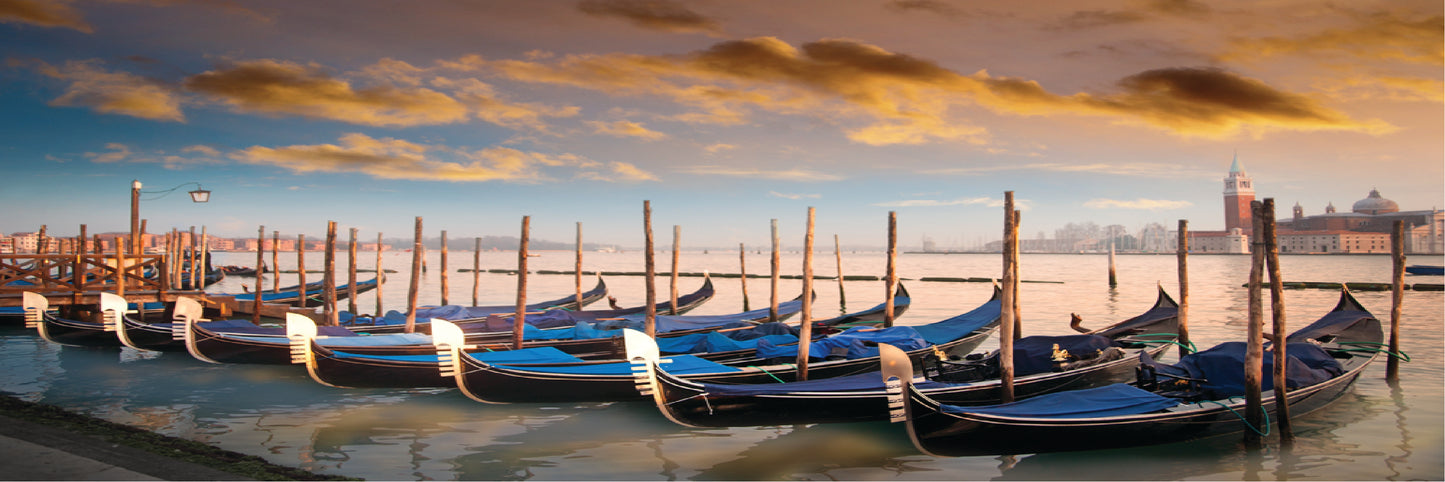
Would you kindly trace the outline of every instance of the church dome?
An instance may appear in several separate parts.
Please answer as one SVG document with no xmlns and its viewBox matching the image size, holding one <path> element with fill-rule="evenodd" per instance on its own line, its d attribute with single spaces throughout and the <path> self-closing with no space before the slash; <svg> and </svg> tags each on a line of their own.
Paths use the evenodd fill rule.
<svg viewBox="0 0 1445 482">
<path fill-rule="evenodd" d="M 1394 213 L 1399 211 L 1398 205 L 1393 201 L 1383 198 L 1376 189 L 1372 189 L 1367 198 L 1361 200 L 1354 203 L 1352 210 L 1355 213 L 1375 215 L 1374 214 Z"/>
</svg>

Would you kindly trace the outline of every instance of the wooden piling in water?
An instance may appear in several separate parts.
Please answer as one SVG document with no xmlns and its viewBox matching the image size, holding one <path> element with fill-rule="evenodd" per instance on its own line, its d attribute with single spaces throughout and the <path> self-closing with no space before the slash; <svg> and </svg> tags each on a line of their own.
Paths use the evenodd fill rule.
<svg viewBox="0 0 1445 482">
<path fill-rule="evenodd" d="M 259 269 L 263 262 L 265 233 L 263 224 L 258 229 L 258 238 L 256 258 L 257 274 L 257 282 L 253 293 L 254 297 L 252 305 L 252 320 L 253 324 L 259 325 L 261 316 L 262 298 L 263 288 L 262 290 L 263 274 Z"/>
<path fill-rule="evenodd" d="M 574 276 L 575 302 L 577 310 L 583 310 L 582 277 L 583 255 L 583 241 L 582 222 L 576 222 L 576 246 Z"/>
<path fill-rule="evenodd" d="M 523 349 L 526 309 L 527 273 L 530 216 L 523 216 L 518 251 L 518 278 L 516 300 L 516 312 L 514 316 L 513 337 L 514 349 Z"/>
<path fill-rule="evenodd" d="M 801 315 L 798 349 L 796 363 L 798 367 L 798 380 L 808 380 L 809 352 L 812 329 L 811 309 L 813 286 L 813 259 L 814 241 L 815 207 L 809 207 L 807 213 L 804 247 L 804 254 L 802 280 L 803 288 Z"/>
<path fill-rule="evenodd" d="M 203 274 L 204 269 L 198 266 L 198 248 L 197 244 L 198 240 L 195 231 L 195 226 L 190 226 L 188 238 L 189 249 L 188 258 L 189 262 L 190 286 L 190 290 L 199 290 Z"/>
<path fill-rule="evenodd" d="M 1013 242 L 1010 247 L 1012 263 L 1011 263 L 1013 291 L 1012 308 L 1013 340 L 1019 340 L 1022 336 L 1021 313 L 1021 296 L 1020 255 L 1019 228 L 1021 220 L 1021 211 L 1016 209 L 1013 213 L 1013 222 L 1011 226 Z"/>
<path fill-rule="evenodd" d="M 384 283 L 385 273 L 383 265 L 383 254 L 382 233 L 378 231 L 376 255 L 376 267 L 377 285 L 374 290 L 375 294 L 375 307 L 374 316 L 379 317 L 383 316 L 383 301 L 382 292 Z"/>
<path fill-rule="evenodd" d="M 844 289 L 844 277 L 842 267 L 840 242 L 839 235 L 834 234 L 835 254 L 835 261 L 840 299 L 840 313 L 846 313 L 846 297 Z"/>
<path fill-rule="evenodd" d="M 1115 246 L 1113 240 L 1111 240 L 1109 248 L 1108 267 L 1108 285 L 1112 288 L 1117 286 L 1116 266 L 1115 259 Z"/>
<path fill-rule="evenodd" d="M 650 200 L 644 200 L 643 207 L 645 242 L 645 308 L 644 331 L 650 337 L 655 338 L 656 334 L 655 279 L 654 246 L 651 216 Z"/>
<path fill-rule="evenodd" d="M 272 293 L 279 293 L 280 281 L 279 250 L 279 230 L 273 230 L 273 235 L 271 249 L 272 280 L 273 282 Z M 259 294 L 260 278 L 258 274 L 258 292 Z"/>
<path fill-rule="evenodd" d="M 348 302 L 348 311 L 353 315 L 358 314 L 357 299 L 357 259 L 358 245 L 357 240 L 358 228 L 349 228 L 348 261 L 348 288 L 347 292 Z"/>
<path fill-rule="evenodd" d="M 740 277 L 742 296 L 742 311 L 750 311 L 747 286 L 746 262 L 745 261 L 746 256 L 744 243 L 739 243 Z"/>
<path fill-rule="evenodd" d="M 479 293 L 480 265 L 481 237 L 475 237 L 474 258 L 474 264 L 472 273 L 473 279 L 472 302 L 472 306 L 478 306 L 479 302 Z"/>
<path fill-rule="evenodd" d="M 127 269 L 126 256 L 126 247 L 124 238 L 117 238 L 116 258 L 117 266 L 115 273 L 115 290 L 117 295 L 124 298 L 126 289 L 126 273 Z"/>
<path fill-rule="evenodd" d="M 672 256 L 670 287 L 670 313 L 675 316 L 679 314 L 677 305 L 678 293 L 678 289 L 680 238 L 680 225 L 674 225 L 673 235 Z"/>
<path fill-rule="evenodd" d="M 1286 380 L 1287 357 L 1287 343 L 1283 340 L 1287 338 L 1286 315 L 1282 291 L 1283 285 L 1279 264 L 1279 256 L 1276 233 L 1274 198 L 1265 198 L 1262 205 L 1263 229 L 1262 238 L 1265 244 L 1266 262 L 1270 283 L 1272 326 L 1274 340 L 1273 373 L 1276 412 L 1275 419 L 1282 445 L 1286 447 L 1292 446 L 1294 439 L 1288 401 L 1288 387 L 1281 381 Z"/>
<path fill-rule="evenodd" d="M 1397 357 L 1399 350 L 1399 338 L 1401 315 L 1401 308 L 1403 300 L 1404 270 L 1406 263 L 1406 256 L 1404 250 L 1404 221 L 1398 220 L 1393 223 L 1391 234 L 1392 286 L 1392 298 L 1390 314 L 1389 356 L 1386 363 L 1386 381 L 1393 386 L 1398 386 L 1399 361 Z"/>
<path fill-rule="evenodd" d="M 442 229 L 441 234 L 440 273 L 440 299 L 442 305 L 449 305 L 449 275 L 448 252 L 449 252 L 447 231 Z"/>
<path fill-rule="evenodd" d="M 411 333 L 415 331 L 416 311 L 423 258 L 423 219 L 420 215 L 415 217 L 413 253 L 411 267 L 406 315 L 406 320 L 404 332 Z"/>
<path fill-rule="evenodd" d="M 1015 220 L 1013 191 L 1005 191 L 1004 206 L 1005 216 L 1002 252 L 1002 296 L 1000 302 L 999 342 L 1000 400 L 1004 403 L 1013 402 L 1015 397 L 1013 384 L 1015 376 L 1013 346 L 1014 342 L 1013 305 L 1014 293 L 1013 251 L 1011 247 L 1017 241 L 1014 237 L 1017 231 L 1013 227 Z"/>
<path fill-rule="evenodd" d="M 335 221 L 328 221 L 327 234 L 325 242 L 325 252 L 323 266 L 323 309 L 324 325 L 329 326 L 339 326 L 337 308 L 336 310 L 337 297 L 335 278 L 336 225 Z"/>
<path fill-rule="evenodd" d="M 1188 354 L 1190 341 L 1188 326 L 1189 286 L 1187 262 L 1189 246 L 1188 237 L 1188 221 L 1181 219 L 1178 223 L 1178 234 L 1177 265 L 1179 290 L 1178 295 L 1178 325 L 1180 346 L 1178 348 L 1178 356 L 1182 357 Z"/>
<path fill-rule="evenodd" d="M 895 315 L 894 302 L 896 289 L 899 281 L 896 272 L 897 244 L 897 222 L 896 211 L 888 211 L 888 242 L 885 279 L 885 299 L 883 327 L 890 327 L 894 326 Z M 840 271 L 839 275 L 841 287 L 842 275 Z"/>
<path fill-rule="evenodd" d="M 780 242 L 778 230 L 778 219 L 771 219 L 771 226 L 772 243 L 771 262 L 771 282 L 770 297 L 769 322 L 777 322 L 779 318 L 778 286 L 780 278 Z"/>
<path fill-rule="evenodd" d="M 1263 318 L 1262 285 L 1265 251 L 1259 237 L 1263 231 L 1262 201 L 1251 201 L 1253 224 L 1251 235 L 1251 268 L 1249 276 L 1248 303 L 1247 348 L 1244 361 L 1245 421 L 1251 427 L 1258 429 L 1264 427 L 1264 411 L 1262 405 Z M 1247 448 L 1257 449 L 1261 441 L 1261 434 L 1253 430 L 1245 430 L 1244 440 Z"/>
<path fill-rule="evenodd" d="M 308 290 L 306 286 L 306 270 L 304 258 L 305 252 L 305 234 L 298 234 L 297 251 L 298 295 L 297 307 L 306 307 Z"/>
</svg>

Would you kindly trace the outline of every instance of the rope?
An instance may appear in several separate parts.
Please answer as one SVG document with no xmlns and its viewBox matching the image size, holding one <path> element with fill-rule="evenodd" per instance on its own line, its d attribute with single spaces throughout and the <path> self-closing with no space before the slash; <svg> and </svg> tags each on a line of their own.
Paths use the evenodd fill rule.
<svg viewBox="0 0 1445 482">
<path fill-rule="evenodd" d="M 787 383 L 765 369 L 761 367 L 755 366 L 747 366 L 747 368 L 755 368 L 767 375 L 777 382 L 780 383 Z"/>
<path fill-rule="evenodd" d="M 1244 416 L 1232 408 L 1225 404 L 1215 400 L 1208 400 L 1200 402 L 1201 407 L 1205 403 L 1213 403 L 1219 405 L 1233 414 L 1248 428 L 1255 433 L 1263 437 L 1270 435 L 1271 428 L 1267 409 L 1262 411 L 1264 418 L 1264 432 L 1260 431 L 1246 420 Z M 1238 397 L 1232 397 L 1227 400 L 1233 400 Z"/>
<path fill-rule="evenodd" d="M 1402 351 L 1391 351 L 1387 349 L 1371 348 L 1358 348 L 1348 347 L 1341 350 L 1352 353 L 1383 353 L 1406 362 L 1411 362 L 1410 356 Z M 1337 344 L 1342 346 L 1347 345 L 1355 345 L 1381 347 L 1388 347 L 1386 343 L 1370 342 L 1341 342 Z"/>
<path fill-rule="evenodd" d="M 1176 345 L 1185 349 L 1190 353 L 1196 353 L 1199 351 L 1192 341 L 1183 344 L 1175 340 L 1180 336 L 1176 333 L 1149 333 L 1145 334 L 1130 335 L 1131 342 L 1146 344 Z M 1156 337 L 1163 338 L 1167 337 L 1169 339 L 1151 340 L 1132 340 L 1141 337 Z"/>
</svg>

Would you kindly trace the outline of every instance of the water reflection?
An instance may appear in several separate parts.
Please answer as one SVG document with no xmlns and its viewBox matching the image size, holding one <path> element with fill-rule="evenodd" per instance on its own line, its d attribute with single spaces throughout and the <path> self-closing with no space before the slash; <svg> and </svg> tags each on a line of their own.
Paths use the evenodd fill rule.
<svg viewBox="0 0 1445 482">
<path fill-rule="evenodd" d="M 1404 392 L 1399 383 L 1391 383 L 1391 398 L 1395 407 L 1393 413 L 1395 417 L 1395 426 L 1398 430 L 1400 439 L 1396 447 L 1400 450 L 1399 454 L 1385 457 L 1385 465 L 1392 472 L 1388 480 L 1401 480 L 1403 474 L 1399 466 L 1411 464 L 1411 457 L 1413 453 L 1412 436 L 1405 414 L 1410 410 L 1405 402 Z"/>
<path fill-rule="evenodd" d="M 902 426 L 883 422 L 867 422 L 846 424 L 819 424 L 794 428 L 780 427 L 758 428 L 757 431 L 773 431 L 774 435 L 745 449 L 734 458 L 703 469 L 693 479 L 704 480 L 773 480 L 822 478 L 840 480 L 860 478 L 855 469 L 867 468 L 868 478 L 900 477 L 907 473 L 935 471 L 915 463 L 929 458 L 917 453 Z M 972 479 L 968 475 L 950 472 L 947 478 Z"/>
</svg>

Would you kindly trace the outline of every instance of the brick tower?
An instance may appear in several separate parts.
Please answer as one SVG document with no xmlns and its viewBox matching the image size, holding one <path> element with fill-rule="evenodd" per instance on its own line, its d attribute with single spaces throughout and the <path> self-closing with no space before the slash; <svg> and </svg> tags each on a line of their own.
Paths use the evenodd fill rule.
<svg viewBox="0 0 1445 482">
<path fill-rule="evenodd" d="M 1251 180 L 1240 164 L 1236 153 L 1228 175 L 1224 180 L 1225 232 L 1239 227 L 1243 232 L 1248 233 L 1252 231 L 1252 217 L 1250 205 L 1255 198 L 1255 192 Z"/>
</svg>

